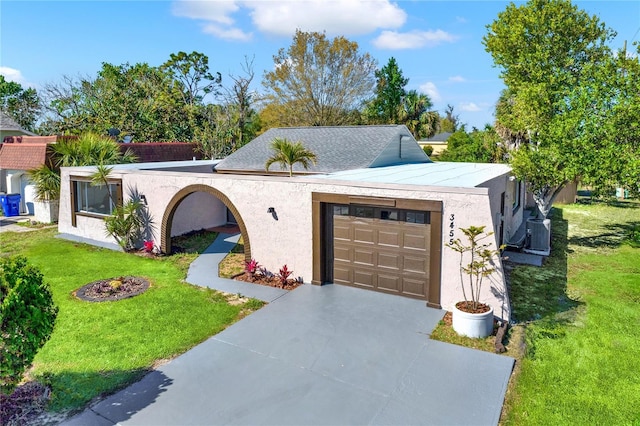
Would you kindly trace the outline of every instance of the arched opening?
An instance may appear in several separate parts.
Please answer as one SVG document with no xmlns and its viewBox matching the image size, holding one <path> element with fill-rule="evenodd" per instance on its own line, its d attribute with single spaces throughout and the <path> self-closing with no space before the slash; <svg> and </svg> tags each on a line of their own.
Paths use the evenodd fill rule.
<svg viewBox="0 0 640 426">
<path fill-rule="evenodd" d="M 177 192 L 170 201 L 164 213 L 161 225 L 161 248 L 164 253 L 170 254 L 172 249 L 171 239 L 174 216 L 180 205 L 188 196 L 197 192 L 203 192 L 212 195 L 224 204 L 232 215 L 240 229 L 241 235 L 244 241 L 244 254 L 247 261 L 251 260 L 251 249 L 249 237 L 244 222 L 237 209 L 230 201 L 226 195 L 214 188 L 206 185 L 197 184 L 195 185 L 190 185 Z"/>
</svg>

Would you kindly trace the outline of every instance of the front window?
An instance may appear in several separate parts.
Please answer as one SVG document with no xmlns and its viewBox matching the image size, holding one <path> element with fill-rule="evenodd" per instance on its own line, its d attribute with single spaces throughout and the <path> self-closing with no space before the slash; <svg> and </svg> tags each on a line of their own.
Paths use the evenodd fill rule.
<svg viewBox="0 0 640 426">
<path fill-rule="evenodd" d="M 116 198 L 117 190 L 117 184 L 94 186 L 89 182 L 79 181 L 75 183 L 77 186 L 76 195 L 76 212 L 81 212 L 105 215 L 110 215 L 113 211 L 115 207 L 112 198 Z"/>
<path fill-rule="evenodd" d="M 79 177 L 77 178 L 71 177 L 72 201 L 72 222 L 75 227 L 75 215 L 83 215 L 101 217 L 111 215 L 114 211 L 116 206 L 121 205 L 122 199 L 121 180 L 113 180 L 109 181 L 108 185 L 92 185 L 89 179 L 85 177 Z"/>
</svg>

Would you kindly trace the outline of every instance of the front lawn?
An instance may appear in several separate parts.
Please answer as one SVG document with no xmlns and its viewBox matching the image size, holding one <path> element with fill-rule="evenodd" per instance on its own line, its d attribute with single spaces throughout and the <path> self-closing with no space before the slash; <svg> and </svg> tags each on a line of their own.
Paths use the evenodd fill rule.
<svg viewBox="0 0 640 426">
<path fill-rule="evenodd" d="M 186 269 L 197 253 L 188 253 L 154 259 L 104 249 L 54 238 L 56 229 L 46 229 L 18 234 L 4 231 L 0 236 L 0 252 L 2 256 L 21 254 L 41 270 L 51 287 L 59 312 L 55 329 L 50 339 L 37 355 L 30 376 L 51 385 L 52 391 L 51 410 L 80 409 L 95 397 L 113 392 L 138 379 L 155 365 L 176 356 L 222 330 L 252 309 L 261 306 L 255 300 L 236 306 L 228 304 L 223 294 L 184 283 Z M 94 303 L 82 301 L 73 296 L 72 292 L 85 284 L 100 279 L 134 274 L 146 278 L 151 282 L 151 288 L 141 295 L 120 301 Z M 198 236 L 200 248 L 186 251 L 196 251 L 210 244 L 215 235 Z"/>
<path fill-rule="evenodd" d="M 600 203 L 566 205 L 554 210 L 552 227 L 554 252 L 542 268 L 518 267 L 512 275 L 512 303 L 515 318 L 526 325 L 526 353 L 515 372 L 505 405 L 504 424 L 526 425 L 623 424 L 640 424 L 640 368 L 638 346 L 640 338 L 640 202 Z"/>
</svg>

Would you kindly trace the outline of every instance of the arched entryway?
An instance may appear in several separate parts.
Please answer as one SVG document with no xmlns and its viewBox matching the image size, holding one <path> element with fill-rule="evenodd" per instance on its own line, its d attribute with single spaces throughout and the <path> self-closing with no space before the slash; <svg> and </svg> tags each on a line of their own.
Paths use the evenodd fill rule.
<svg viewBox="0 0 640 426">
<path fill-rule="evenodd" d="M 236 207 L 230 201 L 227 196 L 215 188 L 206 185 L 198 184 L 187 186 L 175 194 L 170 201 L 164 213 L 161 225 L 161 248 L 163 253 L 170 254 L 172 249 L 171 238 L 172 227 L 174 216 L 179 206 L 185 198 L 194 193 L 199 192 L 207 193 L 213 196 L 223 203 L 229 210 L 235 219 L 241 232 L 242 237 L 244 241 L 245 258 L 248 262 L 251 258 L 251 249 L 249 237 L 243 220 Z"/>
</svg>

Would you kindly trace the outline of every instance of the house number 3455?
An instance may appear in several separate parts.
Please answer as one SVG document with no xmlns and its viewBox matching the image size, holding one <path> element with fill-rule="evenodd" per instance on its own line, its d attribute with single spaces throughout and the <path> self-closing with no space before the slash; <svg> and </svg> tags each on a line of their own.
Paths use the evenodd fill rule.
<svg viewBox="0 0 640 426">
<path fill-rule="evenodd" d="M 454 238 L 455 219 L 455 215 L 454 214 L 450 214 L 449 219 L 449 226 L 450 230 L 449 231 L 449 244 L 453 244 Z"/>
</svg>

